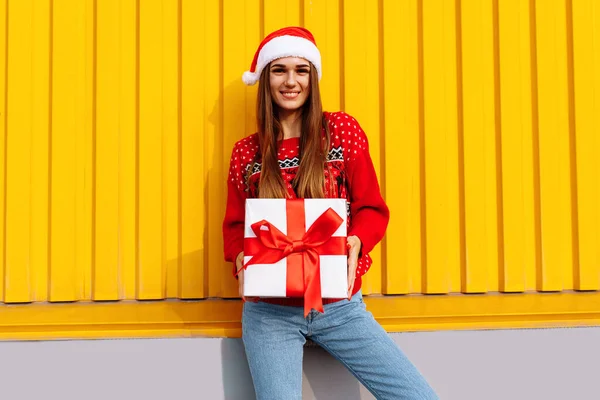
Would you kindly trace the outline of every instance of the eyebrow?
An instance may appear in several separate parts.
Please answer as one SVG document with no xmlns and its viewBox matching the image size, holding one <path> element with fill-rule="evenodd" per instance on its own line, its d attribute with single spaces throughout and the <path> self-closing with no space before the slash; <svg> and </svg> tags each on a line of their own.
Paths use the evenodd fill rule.
<svg viewBox="0 0 600 400">
<path fill-rule="evenodd" d="M 294 67 L 296 68 L 306 68 L 310 66 L 307 64 L 299 64 Z M 275 64 L 271 66 L 271 68 L 280 67 L 284 68 L 287 67 L 286 65 L 282 64 Z"/>
</svg>

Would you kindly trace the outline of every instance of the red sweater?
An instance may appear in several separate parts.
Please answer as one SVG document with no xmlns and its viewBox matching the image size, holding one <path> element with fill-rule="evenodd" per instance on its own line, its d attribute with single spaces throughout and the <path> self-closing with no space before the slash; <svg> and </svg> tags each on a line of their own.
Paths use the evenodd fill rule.
<svg viewBox="0 0 600 400">
<path fill-rule="evenodd" d="M 324 115 L 329 125 L 331 140 L 328 162 L 330 168 L 325 169 L 325 187 L 334 189 L 326 192 L 326 198 L 346 198 L 348 203 L 348 236 L 356 235 L 362 243 L 353 295 L 361 288 L 361 278 L 370 268 L 372 261 L 368 254 L 383 237 L 389 221 L 389 210 L 382 197 L 373 164 L 369 153 L 367 137 L 357 121 L 351 116 L 343 112 L 329 113 L 325 112 Z M 257 133 L 237 142 L 233 149 L 230 164 L 226 213 L 223 225 L 224 248 L 225 260 L 234 263 L 233 271 L 235 275 L 235 260 L 238 254 L 243 251 L 245 207 L 245 198 L 257 198 L 258 179 L 260 175 L 260 164 L 259 145 Z M 278 157 L 282 175 L 290 196 L 296 198 L 291 183 L 297 172 L 299 164 L 299 138 L 284 139 L 278 143 Z M 286 298 L 282 299 L 265 298 L 260 301 L 284 305 L 303 306 L 303 299 Z M 247 171 L 256 160 L 251 177 L 246 181 Z M 335 302 L 340 299 L 323 299 L 324 304 Z M 332 178 L 335 184 L 328 184 Z"/>
</svg>

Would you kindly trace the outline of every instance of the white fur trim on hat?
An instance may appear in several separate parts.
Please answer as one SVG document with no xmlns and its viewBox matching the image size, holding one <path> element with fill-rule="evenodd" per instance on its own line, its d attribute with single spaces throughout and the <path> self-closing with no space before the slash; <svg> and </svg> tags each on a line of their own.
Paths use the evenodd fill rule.
<svg viewBox="0 0 600 400">
<path fill-rule="evenodd" d="M 247 71 L 243 73 L 242 79 L 245 84 L 250 86 L 255 84 L 259 79 L 259 76 L 261 75 L 258 75 L 249 71 Z"/>
<path fill-rule="evenodd" d="M 320 80 L 322 76 L 321 57 L 319 50 L 311 41 L 301 37 L 288 35 L 285 35 L 274 38 L 264 45 L 259 54 L 255 72 L 247 71 L 243 73 L 242 80 L 247 85 L 254 85 L 259 79 L 263 69 L 272 61 L 280 58 L 289 57 L 298 57 L 303 58 L 309 61 L 313 64 L 317 71 Z"/>
</svg>

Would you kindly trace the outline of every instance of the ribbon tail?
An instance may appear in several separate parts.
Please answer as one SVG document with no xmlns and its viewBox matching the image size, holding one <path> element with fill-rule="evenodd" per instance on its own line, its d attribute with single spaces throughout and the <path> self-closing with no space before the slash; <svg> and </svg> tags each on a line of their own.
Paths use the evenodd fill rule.
<svg viewBox="0 0 600 400">
<path fill-rule="evenodd" d="M 314 250 L 306 250 L 303 254 L 305 294 L 304 295 L 304 317 L 307 317 L 311 310 L 314 309 L 319 312 L 323 313 L 324 311 L 321 293 L 320 268 L 320 258 L 318 253 Z"/>
</svg>

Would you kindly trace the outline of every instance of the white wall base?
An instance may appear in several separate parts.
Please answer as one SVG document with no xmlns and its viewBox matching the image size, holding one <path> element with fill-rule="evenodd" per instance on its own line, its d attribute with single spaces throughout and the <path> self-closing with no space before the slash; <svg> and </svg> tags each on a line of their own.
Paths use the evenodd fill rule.
<svg viewBox="0 0 600 400">
<path fill-rule="evenodd" d="M 14 342 L 0 342 L 0 399 L 15 400 L 51 399 L 64 400 L 158 400 L 171 399 L 246 400 L 255 398 L 241 340 L 229 339 L 197 338 L 193 339 L 160 339 Z M 392 334 L 394 339 L 417 366 L 444 400 L 599 399 L 600 328 L 571 328 L 486 331 L 450 331 Z M 304 372 L 304 398 L 357 400 L 373 398 L 342 365 L 319 348 L 308 348 L 305 353 Z"/>
</svg>

